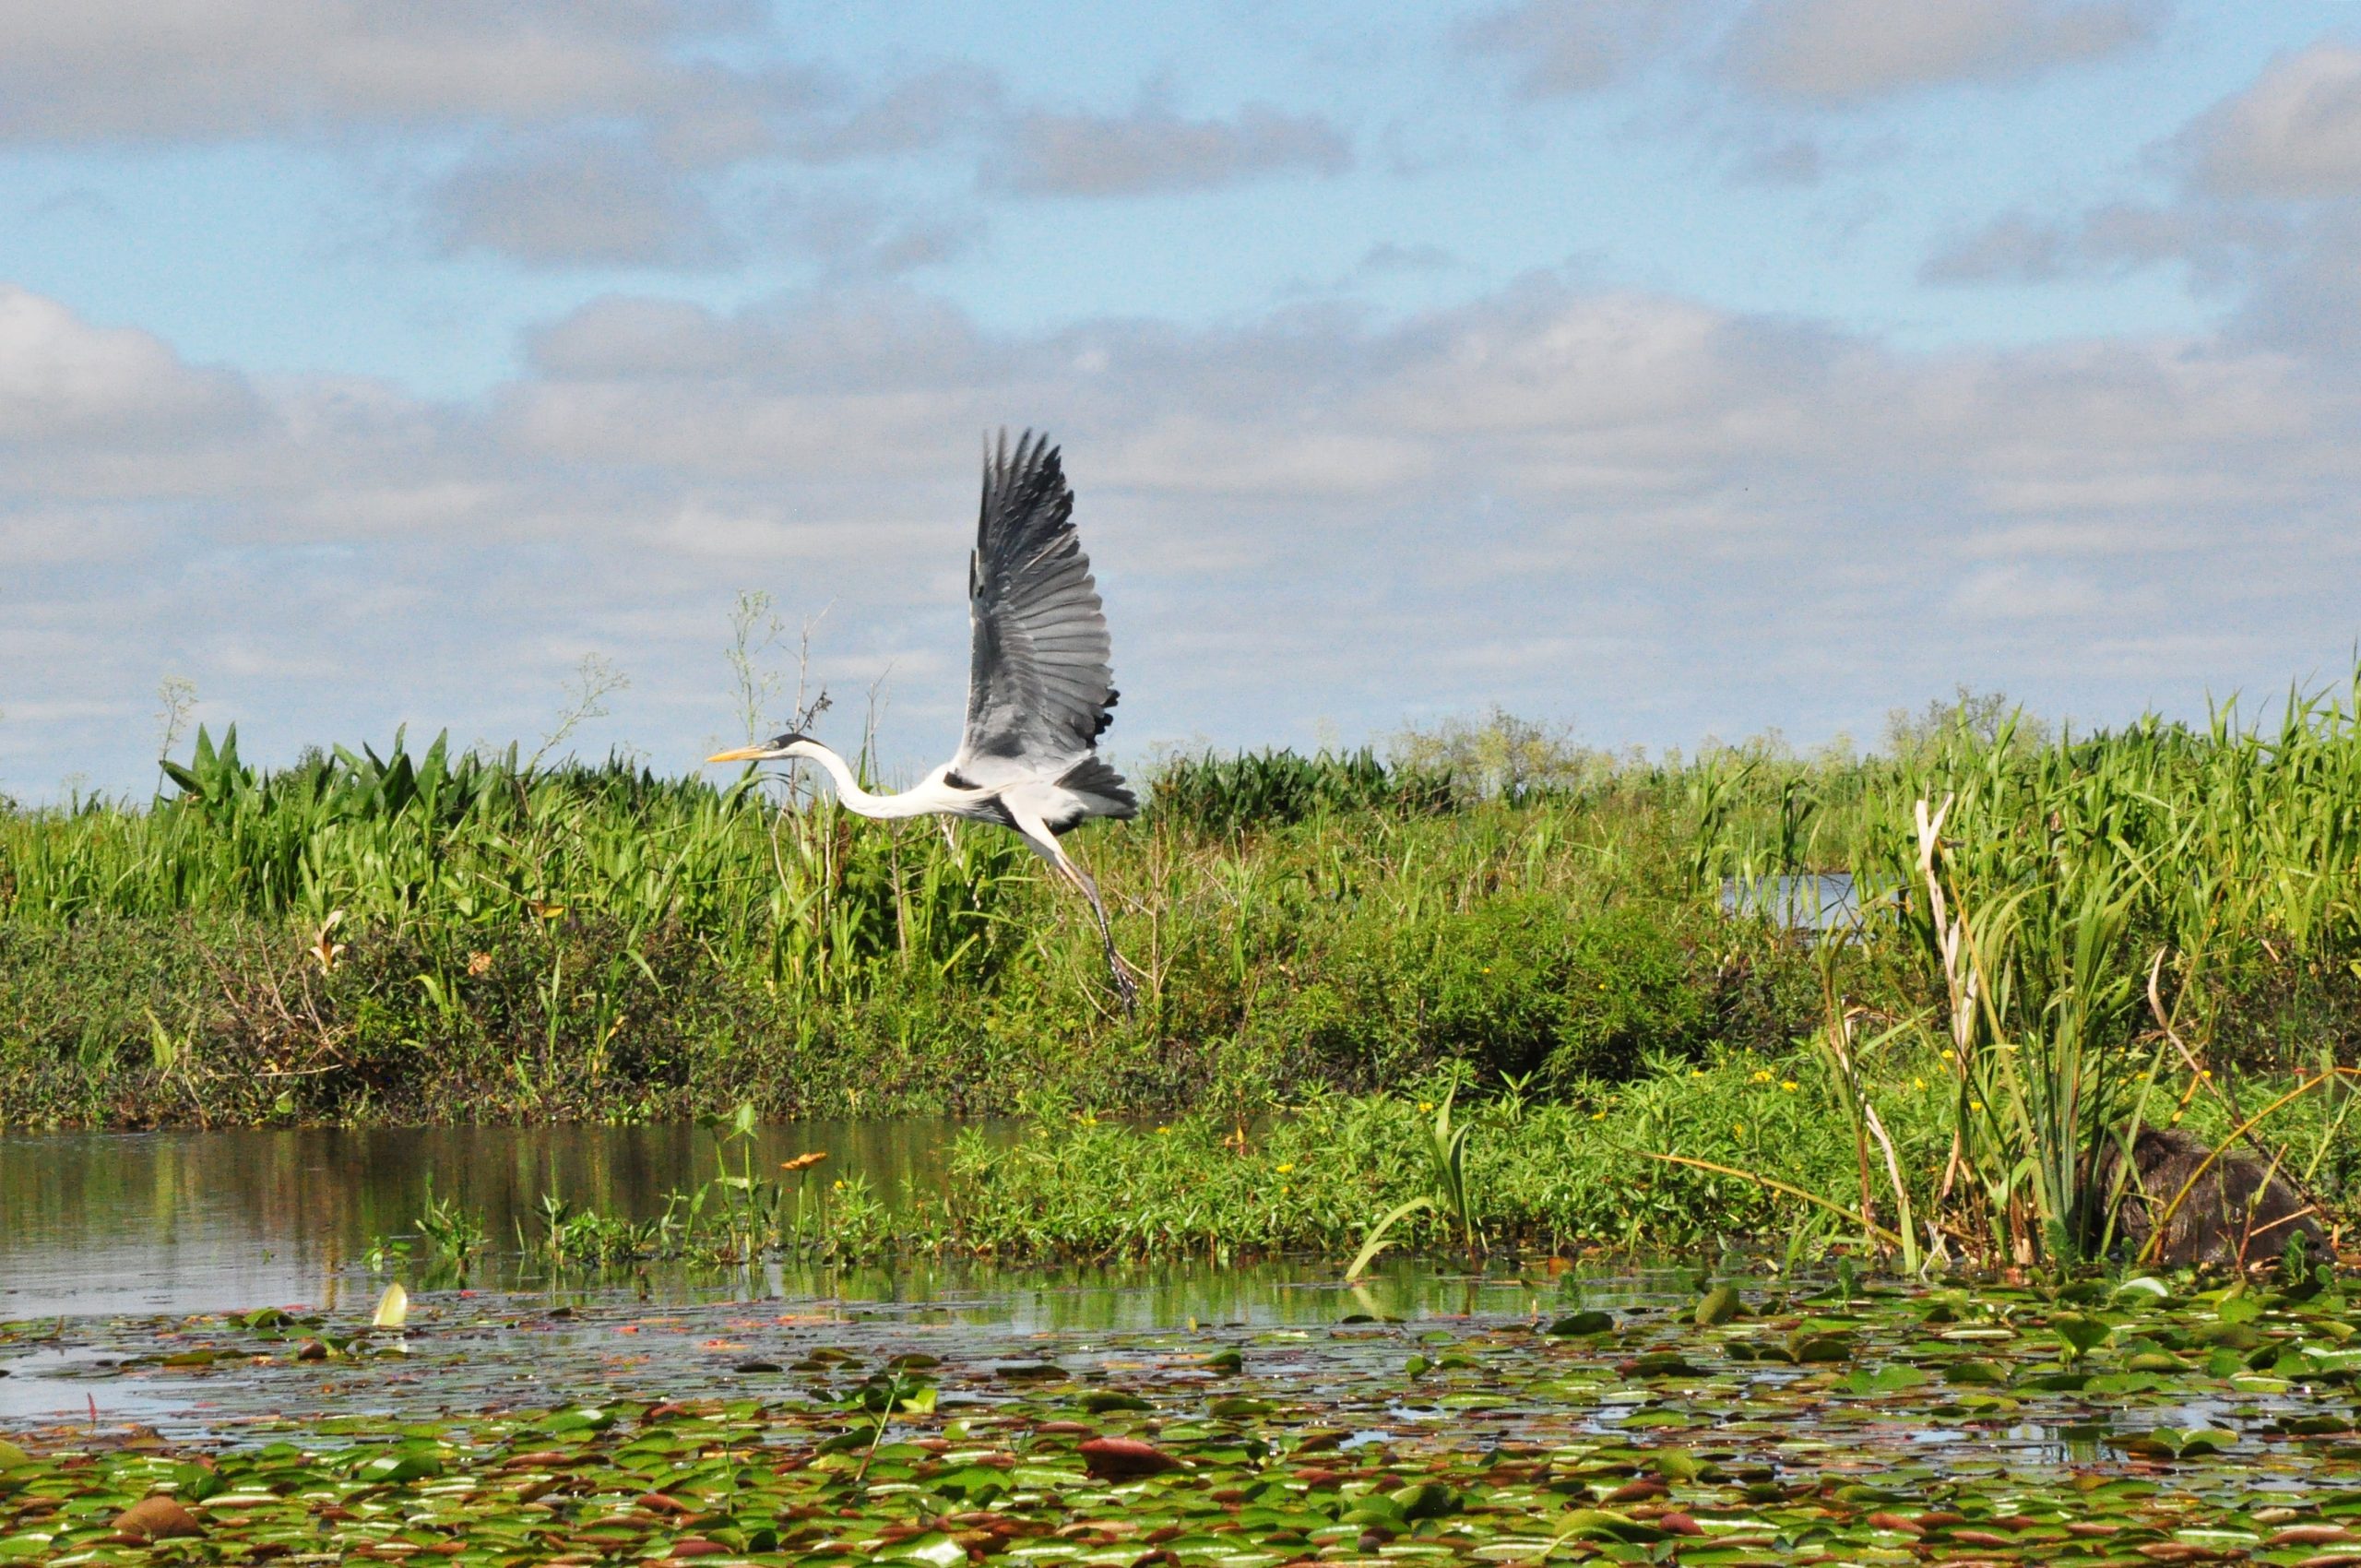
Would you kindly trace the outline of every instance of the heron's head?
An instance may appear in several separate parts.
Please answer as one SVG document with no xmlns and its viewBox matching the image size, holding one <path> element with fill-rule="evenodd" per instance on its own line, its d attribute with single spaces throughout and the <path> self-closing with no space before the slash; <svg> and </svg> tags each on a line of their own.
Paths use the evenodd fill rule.
<svg viewBox="0 0 2361 1568">
<path fill-rule="evenodd" d="M 816 744 L 809 736 L 789 731 L 760 743 L 717 753 L 707 758 L 708 764 L 746 761 L 779 760 L 805 754 L 799 747 Z"/>
</svg>

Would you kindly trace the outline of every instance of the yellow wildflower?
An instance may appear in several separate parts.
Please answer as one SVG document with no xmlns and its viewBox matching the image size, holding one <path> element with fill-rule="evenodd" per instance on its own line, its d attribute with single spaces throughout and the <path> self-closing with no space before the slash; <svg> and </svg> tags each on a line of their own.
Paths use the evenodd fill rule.
<svg viewBox="0 0 2361 1568">
<path fill-rule="evenodd" d="M 1773 1074 L 1766 1069 L 1757 1071 L 1751 1075 L 1750 1081 L 1756 1083 L 1768 1083 L 1773 1081 Z"/>
<path fill-rule="evenodd" d="M 1735 1135 L 1741 1137 L 1745 1136 L 1745 1126 L 1743 1123 L 1733 1123 L 1733 1132 Z"/>
<path fill-rule="evenodd" d="M 1284 1175 L 1291 1173 L 1295 1169 L 1294 1163 L 1289 1162 L 1279 1164 L 1275 1168 L 1277 1174 Z"/>
<path fill-rule="evenodd" d="M 1915 1090 L 1923 1091 L 1928 1087 L 1927 1084 L 1923 1077 L 1914 1077 L 1912 1083 Z"/>
<path fill-rule="evenodd" d="M 1429 1112 L 1434 1110 L 1433 1102 L 1420 1101 L 1418 1105 L 1418 1110 L 1421 1112 Z"/>
<path fill-rule="evenodd" d="M 1789 1079 L 1781 1081 L 1780 1087 L 1783 1091 L 1789 1092 L 1795 1092 L 1800 1087 L 1797 1081 Z"/>
<path fill-rule="evenodd" d="M 1591 1119 L 1594 1121 L 1600 1121 L 1606 1119 L 1607 1113 L 1604 1110 L 1594 1113 Z"/>
</svg>

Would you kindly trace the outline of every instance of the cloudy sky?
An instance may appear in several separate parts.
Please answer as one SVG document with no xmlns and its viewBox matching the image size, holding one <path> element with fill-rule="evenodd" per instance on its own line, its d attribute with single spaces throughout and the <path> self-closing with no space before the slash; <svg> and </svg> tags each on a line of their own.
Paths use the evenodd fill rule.
<svg viewBox="0 0 2361 1568">
<path fill-rule="evenodd" d="M 586 655 L 632 679 L 580 742 L 680 767 L 735 731 L 723 647 L 741 589 L 820 619 L 813 656 L 846 741 L 881 678 L 884 755 L 904 768 L 949 754 L 965 676 L 964 562 L 982 431 L 1034 424 L 1062 440 L 1116 633 L 1121 757 L 1168 745 L 1347 742 L 1497 703 L 1606 744 L 1688 745 L 1775 727 L 1809 744 L 1968 683 L 2091 723 L 2343 679 L 2361 627 L 2361 18 L 2326 0 L 1525 0 L 1505 5 L 763 4 L 760 0 L 85 0 L 21 9 L 0 32 L 0 791 L 147 788 L 160 680 L 179 678 L 259 756 L 448 727 L 459 742 L 537 737 Z"/>
</svg>

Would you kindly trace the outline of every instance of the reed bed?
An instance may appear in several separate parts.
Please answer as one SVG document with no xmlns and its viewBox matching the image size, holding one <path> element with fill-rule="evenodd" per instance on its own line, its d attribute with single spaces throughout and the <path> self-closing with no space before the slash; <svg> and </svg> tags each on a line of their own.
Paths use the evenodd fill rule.
<svg viewBox="0 0 2361 1568">
<path fill-rule="evenodd" d="M 155 801 L 0 811 L 0 1123 L 42 1124 L 687 1115 L 751 1101 L 765 1114 L 1012 1111 L 1044 1090 L 1100 1110 L 1240 1121 L 1335 1094 L 1383 1095 L 1447 1072 L 1476 1105 L 1508 1094 L 1564 1110 L 1728 1063 L 1809 1085 L 1846 1177 L 1811 1179 L 1873 1245 L 2042 1260 L 2106 1245 L 2089 1176 L 2131 1120 L 2197 1109 L 2263 1147 L 2264 1078 L 2340 1108 L 2361 1031 L 2360 683 L 2245 713 L 2062 735 L 1970 703 L 1867 755 L 1797 756 L 1767 742 L 1654 760 L 1591 753 L 1491 721 L 1376 754 L 1177 758 L 1157 771 L 1142 819 L 1091 828 L 1074 840 L 1113 897 L 1120 942 L 1143 974 L 1144 1009 L 1127 1021 L 1105 993 L 1088 925 L 1004 834 L 853 822 L 813 790 L 761 778 L 665 779 L 617 762 L 545 766 L 432 745 L 331 751 L 267 772 L 204 732 Z M 1820 939 L 1724 912 L 1725 880 L 1843 871 L 1857 881 L 1860 931 Z M 1725 1163 L 1693 1130 L 1667 1123 L 1653 1153 Z M 1941 1088 L 1933 1156 L 1911 1144 L 1926 1082 Z M 2286 1169 L 2328 1192 L 2337 1162 L 2320 1154 Z"/>
</svg>

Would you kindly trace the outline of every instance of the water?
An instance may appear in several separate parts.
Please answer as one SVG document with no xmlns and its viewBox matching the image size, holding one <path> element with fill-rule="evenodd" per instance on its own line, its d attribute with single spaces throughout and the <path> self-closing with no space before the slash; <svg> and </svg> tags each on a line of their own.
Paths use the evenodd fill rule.
<svg viewBox="0 0 2361 1568">
<path fill-rule="evenodd" d="M 1787 929 L 1818 932 L 1853 931 L 1864 921 L 1861 897 L 1850 873 L 1724 878 L 1720 905 L 1726 914 L 1763 918 Z"/>
<path fill-rule="evenodd" d="M 535 1277 L 511 1247 L 488 1258 L 461 1289 L 398 1258 L 370 1265 L 373 1241 L 408 1230 L 432 1191 L 484 1218 L 497 1243 L 531 1220 L 544 1192 L 643 1218 L 714 1172 L 712 1139 L 699 1128 L 670 1126 L 347 1132 L 327 1130 L 0 1136 L 0 1429 L 115 1433 L 149 1427 L 172 1438 L 237 1440 L 337 1413 L 419 1420 L 449 1412 L 744 1393 L 769 1398 L 801 1386 L 793 1369 L 818 1347 L 848 1348 L 870 1366 L 921 1349 L 943 1360 L 945 1385 L 989 1403 L 1045 1361 L 1078 1380 L 1135 1378 L 1143 1367 L 1192 1367 L 1225 1347 L 1250 1354 L 1284 1397 L 1315 1397 L 1369 1442 L 1414 1437 L 1449 1446 L 1475 1417 L 1410 1385 L 1408 1358 L 1476 1343 L 1516 1400 L 1485 1419 L 1497 1437 L 1615 1429 L 1647 1413 L 1663 1391 L 1623 1379 L 1616 1361 L 1654 1342 L 1706 1354 L 1688 1328 L 1696 1289 L 1687 1269 L 1573 1271 L 1550 1259 L 1473 1270 L 1449 1258 L 1388 1258 L 1370 1279 L 1347 1287 L 1333 1260 L 1279 1258 L 1245 1265 L 996 1266 L 989 1263 L 913 1259 L 887 1268 L 634 1269 L 602 1277 Z M 1943 1466 L 2091 1463 L 2106 1424 L 2239 1427 L 2312 1406 L 2311 1392 L 2165 1395 L 2143 1402 L 2020 1394 L 1980 1414 L 1930 1384 L 1940 1412 L 1828 1399 L 1818 1369 L 1720 1360 L 1703 1391 L 1719 1421 L 1797 1399 L 1813 1412 L 1806 1428 L 1768 1421 L 1760 1437 L 1784 1455 L 1870 1439 Z M 884 1194 L 941 1189 L 957 1123 L 810 1123 L 760 1130 L 756 1168 L 825 1147 L 825 1172 L 863 1175 Z M 1917 1356 L 1923 1324 L 1892 1299 L 1864 1324 L 1864 1368 Z M 1624 1325 L 1619 1347 L 1555 1347 L 1529 1330 L 1576 1306 L 1607 1309 Z M 1587 1358 L 1614 1374 L 1570 1408 L 1530 1391 Z M 370 1308 L 396 1277 L 415 1292 L 406 1332 L 371 1336 Z M 233 1316 L 267 1306 L 305 1316 L 283 1334 Z M 347 1346 L 328 1361 L 296 1360 L 295 1340 L 313 1334 Z M 1005 1141 L 1014 1125 L 979 1124 L 976 1135 Z M 2019 1354 L 2039 1356 L 2036 1329 Z"/>
<path fill-rule="evenodd" d="M 519 1225 L 531 1231 L 543 1193 L 639 1219 L 662 1214 L 667 1193 L 694 1187 L 716 1173 L 713 1139 L 694 1124 L 347 1131 L 335 1129 L 0 1135 L 0 1322 L 41 1324 L 0 1348 L 0 1427 L 98 1415 L 184 1433 L 221 1430 L 261 1413 L 365 1398 L 439 1404 L 496 1389 L 502 1397 L 564 1399 L 592 1384 L 665 1393 L 728 1379 L 745 1356 L 793 1359 L 808 1342 L 917 1346 L 955 1340 L 963 1355 L 1026 1358 L 1041 1348 L 1216 1324 L 1252 1333 L 1323 1326 L 1352 1314 L 1468 1321 L 1531 1316 L 1556 1285 L 1394 1259 L 1357 1289 L 1341 1285 L 1334 1263 L 1285 1258 L 1230 1267 L 1194 1264 L 1006 1267 L 956 1260 L 844 1269 L 773 1263 L 753 1270 L 665 1265 L 552 1279 L 534 1274 L 515 1243 Z M 314 1385 L 216 1369 L 183 1372 L 156 1365 L 157 1355 L 234 1329 L 231 1315 L 272 1306 L 324 1316 L 350 1332 L 394 1278 L 409 1285 L 418 1302 L 399 1367 L 338 1368 Z M 941 1191 L 956 1135 L 1011 1140 L 1015 1123 L 810 1122 L 757 1129 L 757 1172 L 811 1149 L 828 1150 L 815 1180 L 862 1175 L 883 1196 Z M 446 1198 L 484 1220 L 494 1248 L 460 1284 L 372 1248 L 409 1232 L 430 1196 Z M 1662 1283 L 1603 1282 L 1591 1301 L 1642 1300 L 1683 1289 L 1668 1276 Z"/>
<path fill-rule="evenodd" d="M 0 1320 L 69 1313 L 234 1311 L 267 1304 L 336 1306 L 374 1241 L 408 1233 L 431 1196 L 447 1197 L 482 1218 L 496 1248 L 513 1249 L 519 1226 L 536 1229 L 541 1194 L 554 1192 L 578 1206 L 645 1220 L 663 1213 L 667 1193 L 694 1188 L 716 1173 L 713 1139 L 694 1124 L 347 1130 L 333 1129 L 0 1135 Z M 957 1123 L 917 1122 L 807 1122 L 758 1128 L 754 1149 L 758 1174 L 807 1149 L 830 1153 L 813 1176 L 822 1182 L 860 1172 L 882 1195 L 941 1190 Z M 973 1123 L 979 1135 L 1000 1141 L 1014 1134 L 1008 1123 Z"/>
</svg>

